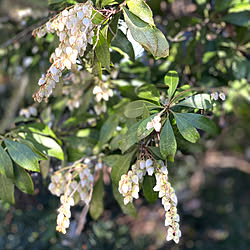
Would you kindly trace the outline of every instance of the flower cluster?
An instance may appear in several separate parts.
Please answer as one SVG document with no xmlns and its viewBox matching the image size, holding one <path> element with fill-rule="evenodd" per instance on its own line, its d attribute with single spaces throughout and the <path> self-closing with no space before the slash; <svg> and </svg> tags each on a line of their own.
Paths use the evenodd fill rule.
<svg viewBox="0 0 250 250">
<path fill-rule="evenodd" d="M 57 226 L 56 230 L 63 233 L 66 233 L 66 228 L 68 228 L 70 223 L 69 218 L 71 217 L 70 208 L 80 200 L 84 201 L 85 204 L 89 204 L 92 194 L 94 180 L 94 176 L 92 172 L 95 170 L 100 170 L 103 166 L 101 159 L 96 159 L 98 157 L 94 156 L 90 158 L 85 158 L 82 163 L 78 162 L 71 166 L 60 170 L 54 173 L 51 178 L 51 182 L 48 187 L 52 194 L 59 196 L 61 196 L 61 202 L 62 204 L 58 210 L 59 212 L 57 219 Z M 93 169 L 93 171 L 90 170 Z"/>
<path fill-rule="evenodd" d="M 59 209 L 58 210 L 59 213 L 57 217 L 57 225 L 56 230 L 63 233 L 64 234 L 66 234 L 66 230 L 69 226 L 70 225 L 70 221 L 69 219 L 71 216 L 70 207 L 74 205 L 74 200 L 73 198 L 69 196 L 64 195 L 60 197 L 61 205 Z"/>
<path fill-rule="evenodd" d="M 151 159 L 147 159 L 146 162 L 143 158 L 142 160 L 138 160 L 134 165 L 131 166 L 132 170 L 129 170 L 127 174 L 121 176 L 121 180 L 119 182 L 119 186 L 118 191 L 123 195 L 124 199 L 124 203 L 125 205 L 133 201 L 133 198 L 138 199 L 139 197 L 139 184 L 143 182 L 143 178 L 148 172 L 148 175 L 152 176 L 154 172 L 155 168 Z"/>
<path fill-rule="evenodd" d="M 143 177 L 147 174 L 151 176 L 155 173 L 156 182 L 156 186 L 152 189 L 156 192 L 159 192 L 159 199 L 161 197 L 165 212 L 165 226 L 168 226 L 166 241 L 173 240 L 178 243 L 181 236 L 181 232 L 179 228 L 179 223 L 180 219 L 176 209 L 177 203 L 177 197 L 173 188 L 168 180 L 168 171 L 166 167 L 162 161 L 156 161 L 149 158 L 146 160 L 142 159 L 137 161 L 133 166 L 132 164 L 132 170 L 129 170 L 127 174 L 121 176 L 121 180 L 119 182 L 119 186 L 118 190 L 123 196 L 125 205 L 133 201 L 133 198 L 138 199 L 139 197 L 138 193 L 140 188 L 139 184 L 143 182 Z"/>
<path fill-rule="evenodd" d="M 96 86 L 95 86 L 93 90 L 93 94 L 96 95 L 95 98 L 97 102 L 99 102 L 103 99 L 104 101 L 108 101 L 110 99 L 108 98 L 113 96 L 113 92 L 109 87 L 107 83 L 103 83 L 102 85 Z"/>
<path fill-rule="evenodd" d="M 113 93 L 112 89 L 110 89 L 107 83 L 102 83 L 101 85 L 95 86 L 93 90 L 93 94 L 95 95 L 95 99 L 97 103 L 94 107 L 94 109 L 97 115 L 99 115 L 106 112 L 107 108 L 105 101 L 108 101 L 110 97 L 114 96 L 113 95 Z M 100 101 L 104 100 L 103 101 L 103 102 Z"/>
<path fill-rule="evenodd" d="M 25 116 L 26 118 L 30 118 L 32 116 L 37 116 L 37 109 L 35 107 L 31 106 L 27 108 L 25 108 L 20 110 L 19 115 L 21 116 Z"/>
<path fill-rule="evenodd" d="M 67 8 L 54 18 L 47 22 L 46 25 L 41 28 L 34 31 L 33 35 L 40 37 L 44 36 L 47 33 L 56 33 L 59 38 L 60 42 L 59 46 L 55 50 L 55 52 L 51 54 L 50 60 L 52 64 L 48 70 L 46 75 L 39 79 L 38 84 L 40 87 L 39 91 L 34 94 L 33 97 L 35 101 L 41 102 L 43 98 L 47 98 L 52 94 L 52 90 L 55 86 L 62 74 L 62 71 L 66 68 L 70 70 L 76 63 L 77 58 L 83 56 L 86 49 L 88 43 L 91 44 L 93 43 L 92 39 L 94 35 L 93 28 L 94 27 L 91 20 L 92 11 L 92 7 L 88 2 L 84 4 L 77 4 L 73 7 L 67 10 Z"/>
<path fill-rule="evenodd" d="M 216 100 L 215 101 L 219 99 L 219 98 L 223 101 L 225 101 L 226 97 L 224 93 L 222 92 L 221 91 L 218 95 L 218 92 L 212 92 L 211 95 L 212 99 Z"/>
<path fill-rule="evenodd" d="M 151 129 L 154 128 L 156 132 L 160 132 L 161 128 L 161 118 L 159 114 L 158 114 L 150 121 L 152 122 L 148 122 L 146 127 L 148 131 L 149 130 Z"/>
<path fill-rule="evenodd" d="M 165 226 L 169 226 L 166 239 L 167 241 L 172 240 L 174 240 L 176 244 L 177 243 L 179 242 L 179 238 L 181 237 L 181 232 L 179 228 L 179 223 L 180 219 L 177 210 L 176 205 L 177 207 L 177 196 L 176 196 L 174 188 L 173 188 L 168 180 L 168 172 L 166 166 L 164 166 L 163 162 L 161 162 L 161 166 L 157 168 L 155 175 L 156 179 L 156 185 L 153 189 L 154 191 L 159 192 L 159 198 L 162 198 L 162 203 L 166 212 L 165 215 Z"/>
</svg>

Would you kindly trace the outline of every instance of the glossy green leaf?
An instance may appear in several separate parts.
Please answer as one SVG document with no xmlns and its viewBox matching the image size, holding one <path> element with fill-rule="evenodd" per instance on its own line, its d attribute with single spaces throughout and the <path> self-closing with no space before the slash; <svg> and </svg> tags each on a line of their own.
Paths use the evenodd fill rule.
<svg viewBox="0 0 250 250">
<path fill-rule="evenodd" d="M 229 23 L 239 26 L 244 27 L 249 27 L 250 23 L 250 11 L 240 11 L 242 12 L 230 13 L 228 14 L 223 17 L 222 20 Z"/>
<path fill-rule="evenodd" d="M 101 7 L 104 7 L 110 5 L 118 4 L 118 2 L 114 0 L 102 0 L 101 3 Z"/>
<path fill-rule="evenodd" d="M 150 134 L 151 134 L 154 129 L 155 128 L 152 128 L 148 130 L 147 127 L 148 122 L 151 122 L 154 117 L 157 114 L 154 114 L 152 115 L 146 119 L 143 120 L 138 127 L 137 132 L 137 137 L 138 141 L 139 141 L 143 139 L 149 135 Z"/>
<path fill-rule="evenodd" d="M 147 23 L 154 26 L 155 25 L 154 23 L 153 16 L 152 12 L 150 8 L 146 3 L 144 0 L 126 0 L 127 5 L 130 11 L 137 16 L 142 20 Z"/>
<path fill-rule="evenodd" d="M 15 183 L 18 188 L 23 192 L 25 193 L 32 194 L 34 193 L 34 187 L 33 182 L 29 174 L 22 168 L 17 165 L 14 166 L 15 179 Z"/>
<path fill-rule="evenodd" d="M 192 96 L 178 103 L 177 105 L 181 106 L 185 106 L 193 108 L 204 109 L 204 110 L 212 108 L 212 102 L 211 98 L 209 94 L 198 94 L 193 96 Z"/>
<path fill-rule="evenodd" d="M 103 16 L 100 12 L 96 11 L 93 7 L 92 12 L 92 23 L 96 25 L 98 25 L 104 21 L 105 20 L 105 16 Z"/>
<path fill-rule="evenodd" d="M 55 157 L 61 160 L 65 159 L 64 158 L 64 154 L 62 149 L 60 145 L 53 139 L 49 137 L 45 136 L 35 133 L 20 133 L 18 134 L 26 140 L 30 140 L 37 150 L 49 156 Z"/>
<path fill-rule="evenodd" d="M 140 98 L 154 101 L 158 103 L 159 105 L 159 100 L 160 94 L 158 90 L 155 86 L 154 84 L 144 84 L 136 89 L 136 93 Z"/>
<path fill-rule="evenodd" d="M 186 120 L 182 118 L 181 114 L 177 113 L 174 113 L 174 116 L 176 120 L 177 126 L 182 136 L 187 140 L 193 143 L 195 143 L 200 137 L 199 133 L 198 132 L 193 125 Z"/>
<path fill-rule="evenodd" d="M 101 31 L 98 33 L 100 34 L 95 37 L 93 42 L 94 44 L 96 43 L 96 39 L 98 39 L 97 46 L 96 44 L 95 51 L 98 61 L 102 64 L 101 65 L 104 67 L 109 70 L 110 68 L 110 55 L 109 46 L 107 41 L 104 37 Z"/>
<path fill-rule="evenodd" d="M 12 162 L 7 152 L 3 149 L 1 145 L 0 146 L 0 174 L 9 178 L 14 178 L 14 175 Z"/>
<path fill-rule="evenodd" d="M 174 94 L 178 84 L 179 80 L 179 79 L 178 75 L 176 71 L 170 71 L 165 75 L 164 79 L 164 83 L 169 86 L 168 93 L 168 99 L 171 100 L 171 99 Z"/>
<path fill-rule="evenodd" d="M 123 11 L 126 23 L 127 24 L 133 38 L 155 57 L 167 57 L 169 53 L 169 45 L 165 37 L 161 31 L 160 31 L 155 27 L 153 27 L 147 23 L 142 20 L 127 9 L 124 6 Z"/>
<path fill-rule="evenodd" d="M 218 129 L 214 122 L 213 122 L 208 118 L 202 115 L 193 113 L 179 113 L 178 116 L 182 118 L 182 119 L 191 124 L 198 129 L 204 130 L 205 131 L 213 135 L 218 133 Z"/>
<path fill-rule="evenodd" d="M 165 159 L 168 157 L 172 158 L 173 159 L 175 155 L 177 149 L 177 145 L 174 133 L 170 122 L 169 119 L 167 119 L 161 131 L 160 137 L 160 141 L 159 145 L 161 154 Z"/>
<path fill-rule="evenodd" d="M 118 125 L 119 121 L 118 117 L 115 115 L 111 115 L 104 123 L 100 131 L 100 147 L 102 148 L 105 143 L 109 141 L 112 137 L 113 133 L 115 132 Z"/>
<path fill-rule="evenodd" d="M 151 103 L 147 101 L 138 100 L 130 103 L 126 106 L 125 111 L 124 113 L 126 117 L 131 118 L 135 118 L 142 115 L 144 110 L 144 105 L 150 110 L 154 109 L 161 108 L 161 107 L 155 104 Z"/>
<path fill-rule="evenodd" d="M 14 162 L 18 164 L 20 166 L 28 170 L 39 172 L 40 170 L 38 160 L 39 162 L 39 157 L 27 146 L 18 142 L 13 141 L 8 139 L 4 139 L 4 142 L 10 155 Z"/>
<path fill-rule="evenodd" d="M 8 203 L 13 204 L 15 203 L 14 194 L 14 184 L 12 179 L 5 177 L 7 176 L 2 176 L 0 173 L 0 200 L 1 200 Z"/>
<path fill-rule="evenodd" d="M 122 140 L 121 141 L 120 150 L 121 148 L 122 154 L 125 152 L 135 144 L 138 142 L 137 137 L 137 130 L 140 124 L 140 122 L 138 122 L 129 127 L 127 133 L 124 135 Z"/>
<path fill-rule="evenodd" d="M 126 35 L 120 30 L 118 30 L 116 35 L 111 44 L 112 49 L 118 52 L 126 57 L 126 56 L 132 61 L 136 60 L 135 59 L 135 56 L 133 47 L 130 41 L 128 40 Z"/>
<path fill-rule="evenodd" d="M 18 139 L 18 143 L 19 142 L 27 146 L 32 149 L 32 151 L 36 154 L 40 161 L 41 160 L 47 160 L 47 159 L 46 155 L 41 152 L 35 148 L 35 147 L 31 141 L 26 140 L 22 139 Z"/>
<path fill-rule="evenodd" d="M 114 37 L 116 36 L 118 28 L 118 22 L 120 18 L 121 13 L 120 12 L 112 16 L 112 18 L 109 24 L 108 26 L 107 24 L 107 42 L 110 44 Z"/>
<path fill-rule="evenodd" d="M 101 216 L 104 210 L 103 200 L 104 196 L 104 187 L 102 175 L 102 171 L 101 173 L 98 180 L 95 184 L 94 187 L 91 201 L 90 206 L 90 214 L 93 219 L 96 220 Z"/>
<path fill-rule="evenodd" d="M 103 157 L 102 160 L 107 166 L 113 168 L 113 167 L 120 158 L 122 156 L 119 154 L 116 154 L 112 155 L 108 155 Z"/>
<path fill-rule="evenodd" d="M 18 126 L 18 131 L 25 131 L 39 134 L 51 137 L 56 140 L 60 145 L 61 143 L 61 142 L 57 137 L 53 131 L 46 125 L 41 123 L 32 123 L 30 124 L 26 124 L 19 127 Z"/>
<path fill-rule="evenodd" d="M 154 201 L 158 199 L 158 193 L 153 190 L 154 186 L 155 188 L 156 182 L 155 176 L 151 176 L 147 175 L 144 177 L 143 184 L 143 192 L 145 197 L 148 201 L 149 202 L 151 203 L 156 202 Z"/>
</svg>

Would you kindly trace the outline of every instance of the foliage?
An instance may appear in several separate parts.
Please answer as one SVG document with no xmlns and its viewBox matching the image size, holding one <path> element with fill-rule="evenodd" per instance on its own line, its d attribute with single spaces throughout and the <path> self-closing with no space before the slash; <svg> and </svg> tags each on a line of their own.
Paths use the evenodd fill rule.
<svg viewBox="0 0 250 250">
<path fill-rule="evenodd" d="M 39 111 L 35 117 L 19 117 L 12 121 L 14 126 L 5 127 L 0 140 L 0 182 L 4 188 L 0 194 L 0 199 L 14 204 L 14 185 L 26 193 L 33 193 L 34 189 L 30 176 L 30 172 L 41 172 L 46 179 L 49 166 L 56 168 L 60 165 L 66 167 L 74 162 L 96 156 L 94 171 L 100 177 L 95 180 L 90 207 L 90 214 L 94 220 L 101 216 L 105 204 L 103 199 L 104 191 L 101 170 L 96 167 L 98 162 L 111 168 L 113 195 L 124 213 L 135 215 L 135 210 L 132 204 L 124 205 L 123 198 L 118 191 L 120 178 L 127 173 L 130 167 L 143 152 L 149 152 L 154 159 L 174 162 L 177 150 L 184 151 L 203 137 L 210 138 L 219 134 L 219 128 L 212 122 L 211 114 L 220 115 L 222 111 L 211 93 L 224 91 L 229 94 L 225 106 L 226 113 L 237 112 L 233 105 L 238 97 L 243 103 L 247 103 L 249 94 L 249 31 L 249 3 L 242 1 L 219 1 L 205 9 L 206 1 L 196 1 L 197 16 L 192 18 L 186 16 L 162 17 L 160 29 L 156 28 L 151 9 L 157 14 L 154 4 L 149 1 L 149 5 L 141 0 L 128 0 L 124 1 L 92 1 L 93 12 L 92 19 L 94 30 L 93 44 L 89 44 L 72 71 L 65 70 L 54 92 L 54 96 L 50 97 L 47 104 L 34 105 Z M 34 38 L 39 53 L 33 54 L 32 62 L 27 72 L 35 69 L 37 81 L 40 68 L 39 60 L 44 60 L 47 68 L 49 59 L 40 57 L 42 51 L 53 52 L 59 43 L 55 35 L 48 34 L 43 38 Z M 22 60 L 22 53 L 30 54 L 33 46 L 29 44 L 24 52 L 11 46 L 0 51 L 6 60 L 1 60 L 2 65 L 14 69 Z M 148 201 L 152 202 L 157 198 L 153 189 L 155 185 L 154 176 L 147 176 L 140 187 Z M 77 1 L 48 1 L 49 7 L 57 11 L 69 8 Z M 153 126 L 156 117 L 160 117 L 160 130 Z M 141 45 L 143 52 L 141 57 L 134 48 Z M 166 29 L 170 46 L 162 31 Z M 236 96 L 233 88 L 242 90 Z M 168 23 L 166 28 L 163 24 L 167 17 Z M 152 69 L 147 66 L 150 60 Z M 47 170 L 41 169 L 44 164 Z M 203 134 L 202 130 L 208 134 Z"/>
</svg>

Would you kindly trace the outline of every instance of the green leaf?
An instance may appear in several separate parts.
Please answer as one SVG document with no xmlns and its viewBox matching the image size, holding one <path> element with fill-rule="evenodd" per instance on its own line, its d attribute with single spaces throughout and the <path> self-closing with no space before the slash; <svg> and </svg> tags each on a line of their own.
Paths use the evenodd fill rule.
<svg viewBox="0 0 250 250">
<path fill-rule="evenodd" d="M 32 194 L 34 193 L 34 187 L 33 182 L 29 174 L 22 168 L 17 165 L 14 166 L 15 178 L 15 183 L 18 188 L 23 192 L 25 193 Z"/>
<path fill-rule="evenodd" d="M 137 130 L 141 122 L 142 121 L 138 122 L 129 127 L 127 133 L 124 135 L 122 140 L 121 141 L 120 150 L 121 148 L 122 154 L 125 152 L 135 144 L 138 142 L 137 137 Z"/>
<path fill-rule="evenodd" d="M 154 26 L 155 25 L 154 23 L 153 16 L 152 12 L 150 8 L 146 3 L 144 0 L 126 0 L 126 2 L 128 6 L 130 11 L 141 19 L 145 22 L 150 24 Z"/>
<path fill-rule="evenodd" d="M 154 114 L 152 115 L 146 119 L 143 120 L 138 127 L 137 132 L 137 140 L 139 141 L 146 137 L 150 134 L 151 134 L 154 129 L 155 128 L 151 128 L 149 131 L 146 127 L 147 127 L 147 123 L 152 121 L 152 120 L 156 114 Z"/>
<path fill-rule="evenodd" d="M 176 71 L 170 71 L 165 75 L 164 79 L 164 83 L 169 86 L 168 93 L 168 99 L 171 100 L 171 99 L 174 94 L 178 84 L 179 80 L 179 79 L 178 75 Z"/>
<path fill-rule="evenodd" d="M 124 197 L 120 194 L 118 190 L 119 182 L 121 178 L 122 175 L 127 173 L 129 168 L 130 168 L 130 164 L 134 155 L 135 151 L 133 151 L 131 152 L 120 156 L 117 160 L 112 168 L 111 174 L 112 186 L 113 190 L 113 194 L 115 198 L 119 204 L 123 212 L 132 216 L 135 216 L 136 214 L 135 208 L 134 207 L 132 203 L 130 203 L 126 205 L 124 205 Z"/>
<path fill-rule="evenodd" d="M 39 157 L 27 146 L 18 142 L 13 141 L 8 139 L 4 139 L 4 142 L 13 161 L 22 167 L 28 170 L 39 172 L 40 170 L 38 160 L 39 162 Z"/>
<path fill-rule="evenodd" d="M 144 178 L 143 183 L 143 192 L 145 197 L 148 201 L 149 202 L 151 203 L 156 202 L 154 201 L 158 199 L 158 193 L 153 190 L 154 186 L 155 188 L 156 183 L 155 176 L 149 176 L 147 174 Z"/>
<path fill-rule="evenodd" d="M 18 126 L 18 131 L 22 131 L 35 133 L 51 137 L 56 140 L 59 144 L 62 144 L 60 140 L 59 140 L 55 134 L 47 125 L 40 123 L 34 123 L 30 124 L 26 124 L 19 127 Z"/>
<path fill-rule="evenodd" d="M 128 40 L 126 35 L 120 30 L 118 30 L 116 35 L 111 44 L 112 49 L 118 52 L 122 55 L 126 56 L 132 61 L 134 61 L 135 60 L 135 56 L 133 47 L 130 41 Z"/>
<path fill-rule="evenodd" d="M 155 57 L 167 57 L 169 53 L 169 45 L 164 35 L 155 27 L 153 27 L 147 23 L 142 20 L 127 9 L 124 6 L 123 10 L 125 21 L 129 29 L 134 40 L 141 44 L 141 45 Z"/>
<path fill-rule="evenodd" d="M 114 0 L 102 0 L 101 5 L 102 8 L 105 6 L 111 5 L 118 4 L 118 2 Z"/>
<path fill-rule="evenodd" d="M 186 140 L 191 142 L 194 143 L 198 140 L 199 140 L 200 136 L 199 132 L 195 129 L 192 124 L 188 122 L 184 119 L 182 117 L 179 113 L 174 113 L 175 121 L 176 119 L 177 126 L 181 134 Z"/>
<path fill-rule="evenodd" d="M 111 115 L 104 123 L 100 131 L 100 147 L 102 148 L 105 143 L 109 141 L 112 137 L 113 133 L 115 132 L 118 125 L 119 121 L 118 117 L 115 115 Z"/>
<path fill-rule="evenodd" d="M 162 129 L 160 136 L 160 141 L 159 145 L 161 154 L 165 159 L 168 157 L 172 158 L 173 159 L 175 155 L 177 149 L 177 145 L 174 133 L 169 119 L 167 119 Z"/>
<path fill-rule="evenodd" d="M 133 151 L 126 154 L 120 156 L 120 160 L 119 158 L 112 168 L 111 175 L 112 182 L 117 185 L 119 184 L 120 179 L 122 175 L 127 173 L 130 166 L 130 162 L 132 161 L 132 157 L 134 156 L 135 150 L 133 150 Z"/>
<path fill-rule="evenodd" d="M 94 37 L 94 44 L 96 43 L 96 39 L 98 39 L 97 46 L 96 44 L 95 50 L 96 56 L 98 60 L 101 64 L 104 67 L 109 70 L 110 68 L 110 55 L 109 46 L 107 41 L 104 37 L 101 31 L 100 30 L 99 35 L 98 35 Z"/>
<path fill-rule="evenodd" d="M 159 105 L 159 100 L 160 94 L 158 90 L 155 86 L 154 84 L 144 84 L 136 89 L 136 93 L 140 98 L 154 101 L 158 103 Z"/>
<path fill-rule="evenodd" d="M 184 106 L 185 106 L 193 108 L 204 109 L 204 110 L 212 108 L 212 102 L 211 98 L 209 94 L 199 94 L 192 96 L 182 101 L 175 105 Z"/>
<path fill-rule="evenodd" d="M 223 17 L 222 20 L 229 23 L 239 26 L 244 27 L 249 27 L 250 23 L 250 11 L 240 11 L 242 12 L 232 13 L 228 14 Z"/>
<path fill-rule="evenodd" d="M 7 203 L 13 204 L 15 203 L 14 194 L 14 187 L 13 180 L 4 176 L 0 175 L 0 200 L 4 201 L 5 202 L 9 202 Z"/>
<path fill-rule="evenodd" d="M 116 154 L 114 155 L 108 155 L 103 157 L 102 160 L 106 165 L 112 168 L 113 168 L 113 167 L 120 158 L 121 156 L 120 154 Z"/>
<path fill-rule="evenodd" d="M 102 171 L 101 173 L 98 180 L 95 184 L 93 191 L 92 197 L 90 205 L 90 214 L 93 219 L 96 220 L 101 216 L 104 210 L 103 200 L 104 196 L 104 187 L 102 175 Z"/>
<path fill-rule="evenodd" d="M 180 113 L 177 115 L 187 122 L 191 124 L 198 129 L 204 130 L 205 131 L 213 135 L 217 134 L 218 133 L 218 129 L 214 122 L 213 122 L 208 118 L 204 116 L 199 114 L 189 113 Z"/>
<path fill-rule="evenodd" d="M 160 108 L 162 107 L 155 104 L 151 103 L 147 101 L 138 100 L 130 103 L 126 106 L 125 111 L 124 113 L 126 117 L 131 118 L 135 118 L 142 115 L 144 111 L 144 105 L 150 110 Z"/>
<path fill-rule="evenodd" d="M 49 156 L 55 157 L 61 160 L 64 160 L 64 154 L 62 149 L 60 145 L 53 139 L 49 137 L 45 136 L 35 133 L 20 133 L 18 134 L 26 140 L 31 141 L 37 150 Z"/>
<path fill-rule="evenodd" d="M 0 146 L 0 174 L 9 178 L 14 178 L 14 175 L 12 162 L 9 156 L 5 150 L 3 149 L 1 145 Z"/>
<path fill-rule="evenodd" d="M 92 14 L 91 19 L 92 17 L 92 23 L 96 25 L 98 25 L 104 21 L 105 20 L 105 16 L 101 14 L 101 13 L 97 11 L 93 8 L 92 9 Z"/>
<path fill-rule="evenodd" d="M 121 13 L 119 11 L 119 13 L 112 16 L 112 20 L 110 22 L 108 26 L 107 24 L 107 43 L 108 41 L 109 45 L 115 36 L 117 32 L 118 26 L 118 22 L 120 18 Z"/>
<path fill-rule="evenodd" d="M 47 160 L 47 159 L 46 155 L 36 149 L 32 142 L 27 140 L 22 139 L 18 139 L 18 143 L 19 142 L 27 146 L 32 149 L 32 151 L 36 154 L 40 161 L 41 160 Z"/>
<path fill-rule="evenodd" d="M 182 117 L 179 113 L 174 113 L 174 116 L 176 120 L 177 126 L 182 136 L 187 140 L 193 143 L 195 143 L 200 137 L 199 133 L 198 132 L 192 124 L 188 122 L 184 119 Z"/>
</svg>

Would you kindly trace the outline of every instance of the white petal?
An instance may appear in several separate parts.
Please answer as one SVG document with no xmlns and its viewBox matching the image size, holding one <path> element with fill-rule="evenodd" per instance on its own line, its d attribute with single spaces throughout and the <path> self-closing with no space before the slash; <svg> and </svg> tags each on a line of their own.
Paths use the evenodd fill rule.
<svg viewBox="0 0 250 250">
<path fill-rule="evenodd" d="M 147 159 L 146 162 L 146 168 L 149 168 L 153 163 L 151 159 Z"/>
</svg>

